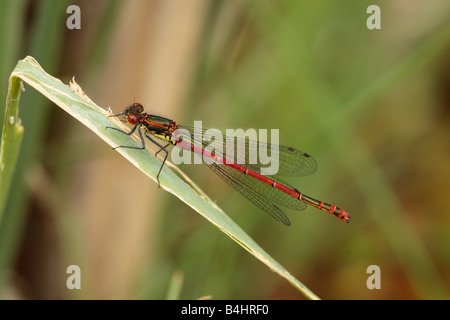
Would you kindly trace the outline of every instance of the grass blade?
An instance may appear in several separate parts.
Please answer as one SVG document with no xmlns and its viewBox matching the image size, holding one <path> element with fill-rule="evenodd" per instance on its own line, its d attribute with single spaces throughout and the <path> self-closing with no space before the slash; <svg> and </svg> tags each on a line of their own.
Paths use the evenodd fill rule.
<svg viewBox="0 0 450 320">
<path fill-rule="evenodd" d="M 23 135 L 23 128 L 18 117 L 18 108 L 22 85 L 22 81 L 14 77 L 10 78 L 6 110 L 5 111 L 4 123 L 2 133 L 0 152 L 0 223 L 1 223 L 5 207 L 10 188 L 11 182 L 16 164 Z"/>
</svg>

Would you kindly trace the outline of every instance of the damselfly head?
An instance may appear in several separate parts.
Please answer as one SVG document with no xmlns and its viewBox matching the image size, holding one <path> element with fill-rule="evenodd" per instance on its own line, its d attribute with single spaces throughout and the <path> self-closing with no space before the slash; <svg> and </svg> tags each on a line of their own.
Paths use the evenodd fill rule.
<svg viewBox="0 0 450 320">
<path fill-rule="evenodd" d="M 139 103 L 133 103 L 132 105 L 125 110 L 124 114 L 128 123 L 134 125 L 138 123 L 140 118 L 141 118 L 141 113 L 142 113 L 144 109 L 142 105 Z"/>
</svg>

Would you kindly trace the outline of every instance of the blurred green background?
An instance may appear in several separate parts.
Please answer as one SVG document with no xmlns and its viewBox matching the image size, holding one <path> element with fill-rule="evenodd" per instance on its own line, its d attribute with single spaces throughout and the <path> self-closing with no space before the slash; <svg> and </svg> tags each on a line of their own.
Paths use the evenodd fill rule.
<svg viewBox="0 0 450 320">
<path fill-rule="evenodd" d="M 375 1 L 381 10 L 381 30 L 369 30 L 366 26 L 368 1 L 230 0 L 226 1 L 192 0 L 98 0 L 94 1 L 0 0 L 0 64 L 1 102 L 6 100 L 8 77 L 18 60 L 32 54 L 47 72 L 67 83 L 74 76 L 89 97 L 101 106 L 119 112 L 134 101 L 142 102 L 148 111 L 188 124 L 201 119 L 205 127 L 280 129 L 280 143 L 311 153 L 318 163 L 319 170 L 310 177 L 288 179 L 303 193 L 343 208 L 354 216 L 348 225 L 311 207 L 303 212 L 287 212 L 293 226 L 287 227 L 268 217 L 203 166 L 180 166 L 189 176 L 263 248 L 322 299 L 448 299 L 450 290 L 450 165 L 450 2 L 446 0 L 403 0 Z M 180 290 L 171 297 L 190 299 L 210 296 L 214 299 L 304 299 L 300 293 L 178 199 L 163 190 L 81 124 L 26 85 L 19 107 L 25 134 L 5 213 L 0 226 L 0 297 L 4 299 L 164 299 L 178 283 Z M 75 264 L 81 266 L 82 290 L 66 289 L 66 267 Z M 66 8 L 73 3 L 81 8 L 81 30 L 68 30 Z M 381 270 L 381 290 L 369 290 L 366 285 L 368 266 L 377 264 Z"/>
</svg>

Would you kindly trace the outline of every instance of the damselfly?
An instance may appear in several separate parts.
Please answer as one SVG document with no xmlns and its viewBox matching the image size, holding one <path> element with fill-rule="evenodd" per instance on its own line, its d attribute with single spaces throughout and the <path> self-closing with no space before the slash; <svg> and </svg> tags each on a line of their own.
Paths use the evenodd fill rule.
<svg viewBox="0 0 450 320">
<path fill-rule="evenodd" d="M 114 117 L 121 116 L 130 124 L 135 126 L 128 132 L 112 127 L 106 127 L 118 131 L 124 134 L 131 135 L 138 129 L 141 146 L 118 146 L 114 148 L 145 149 L 144 135 L 159 148 L 155 155 L 162 151 L 166 153 L 157 176 L 159 186 L 159 176 L 169 154 L 167 147 L 172 145 L 194 153 L 205 159 L 211 160 L 205 162 L 216 174 L 254 204 L 278 221 L 286 225 L 290 225 L 290 221 L 279 207 L 285 207 L 296 210 L 304 210 L 309 205 L 331 214 L 348 223 L 351 217 L 347 212 L 336 206 L 317 200 L 305 195 L 279 178 L 283 176 L 304 176 L 314 173 L 317 167 L 314 159 L 308 154 L 290 147 L 272 145 L 268 143 L 262 145 L 271 150 L 276 150 L 279 160 L 277 173 L 269 177 L 261 174 L 264 164 L 258 161 L 254 162 L 249 162 L 249 150 L 256 145 L 261 146 L 261 143 L 246 139 L 225 136 L 219 145 L 224 146 L 231 141 L 236 141 L 243 144 L 245 152 L 241 155 L 237 152 L 233 152 L 232 160 L 225 151 L 215 148 L 213 152 L 207 150 L 211 142 L 204 139 L 204 135 L 207 130 L 189 126 L 183 126 L 170 119 L 146 113 L 141 103 L 134 103 L 121 113 L 110 116 Z M 234 151 L 238 151 L 236 146 Z"/>
</svg>

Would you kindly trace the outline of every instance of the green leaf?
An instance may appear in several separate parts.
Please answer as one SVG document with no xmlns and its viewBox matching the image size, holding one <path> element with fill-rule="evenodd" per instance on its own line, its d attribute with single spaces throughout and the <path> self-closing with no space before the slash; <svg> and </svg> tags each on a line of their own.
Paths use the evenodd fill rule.
<svg viewBox="0 0 450 320">
<path fill-rule="evenodd" d="M 1 223 L 11 183 L 19 152 L 23 134 L 23 128 L 18 117 L 18 109 L 20 96 L 22 88 L 22 81 L 18 78 L 11 76 L 9 80 L 9 85 L 8 94 L 1 140 L 0 155 L 0 223 Z"/>
<path fill-rule="evenodd" d="M 68 86 L 45 72 L 33 57 L 28 56 L 23 60 L 19 61 L 11 76 L 19 78 L 34 88 L 82 123 L 113 147 L 120 145 L 130 145 L 137 144 L 133 137 L 122 134 L 114 130 L 106 129 L 107 126 L 115 126 L 129 131 L 117 118 L 108 118 L 109 112 L 99 107 L 85 95 L 81 88 L 73 81 Z M 267 253 L 213 202 L 202 192 L 196 192 L 196 187 L 188 184 L 165 165 L 160 176 L 160 186 L 176 196 L 199 213 L 210 222 L 275 272 L 287 280 L 308 299 L 318 299 L 318 297 L 306 287 Z M 161 162 L 151 153 L 147 150 L 143 151 L 124 148 L 119 148 L 118 151 L 142 172 L 155 181 Z"/>
</svg>

